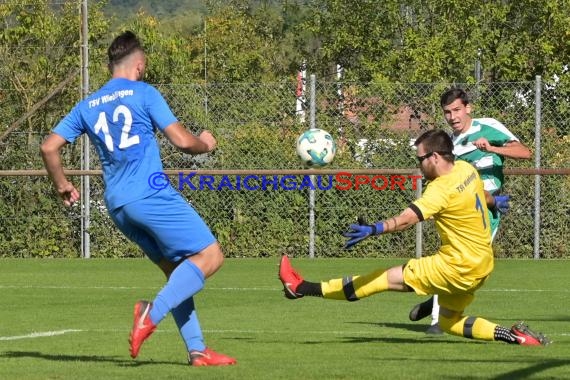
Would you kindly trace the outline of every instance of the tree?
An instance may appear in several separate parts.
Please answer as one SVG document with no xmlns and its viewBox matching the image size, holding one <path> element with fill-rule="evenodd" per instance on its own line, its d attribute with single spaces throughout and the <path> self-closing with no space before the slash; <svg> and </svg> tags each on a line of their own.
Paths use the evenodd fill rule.
<svg viewBox="0 0 570 380">
<path fill-rule="evenodd" d="M 348 77 L 358 80 L 385 79 L 392 81 L 417 82 L 450 81 L 461 82 L 473 82 L 475 61 L 480 58 L 483 67 L 484 79 L 492 81 L 532 80 L 537 74 L 549 78 L 562 72 L 564 62 L 568 62 L 570 46 L 566 41 L 570 30 L 570 2 L 559 0 L 538 1 L 534 0 L 514 1 L 510 0 L 485 2 L 474 0 L 452 0 L 444 2 L 429 0 L 400 0 L 347 2 L 340 0 L 316 0 L 311 5 L 312 18 L 304 24 L 313 32 L 319 48 L 314 50 L 313 63 L 323 70 L 322 61 L 328 65 L 340 63 L 346 68 Z"/>
<path fill-rule="evenodd" d="M 4 61 L 0 69 L 0 87 L 5 90 L 5 102 L 11 105 L 4 110 L 11 113 L 3 116 L 5 120 L 15 120 L 17 115 L 23 115 L 51 90 L 80 67 L 80 18 L 78 14 L 78 8 L 75 3 L 69 2 L 51 6 L 48 2 L 40 0 L 32 0 L 25 2 L 10 0 L 0 4 L 0 15 L 5 22 L 0 27 L 0 51 Z M 75 87 L 66 87 L 60 96 L 53 99 L 44 110 L 33 115 L 27 120 L 25 127 L 29 133 L 28 144 L 36 144 L 34 132 L 49 130 L 60 113 L 53 114 L 46 110 L 57 108 L 66 109 L 71 100 L 77 100 L 80 93 Z M 96 5 L 91 11 L 89 22 L 90 26 L 91 44 L 98 40 L 106 29 L 106 23 Z"/>
</svg>

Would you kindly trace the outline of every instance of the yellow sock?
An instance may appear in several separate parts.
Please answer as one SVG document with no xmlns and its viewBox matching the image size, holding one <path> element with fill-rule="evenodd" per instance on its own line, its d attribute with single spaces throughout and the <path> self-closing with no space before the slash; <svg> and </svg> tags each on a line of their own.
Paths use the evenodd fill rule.
<svg viewBox="0 0 570 380">
<path fill-rule="evenodd" d="M 439 321 L 440 327 L 445 331 L 451 334 L 468 338 L 473 339 L 489 341 L 493 341 L 496 324 L 482 318 L 466 316 L 458 316 L 449 318 L 439 315 Z"/>
<path fill-rule="evenodd" d="M 324 298 L 340 300 L 356 301 L 371 295 L 388 289 L 388 281 L 387 274 L 384 268 L 363 276 L 349 276 L 338 279 L 334 279 L 321 283 L 322 292 Z"/>
</svg>

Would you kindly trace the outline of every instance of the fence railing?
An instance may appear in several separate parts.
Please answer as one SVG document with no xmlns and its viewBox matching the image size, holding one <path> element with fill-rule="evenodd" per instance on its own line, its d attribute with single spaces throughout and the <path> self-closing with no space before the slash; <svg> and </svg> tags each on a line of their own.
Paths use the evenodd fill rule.
<svg viewBox="0 0 570 380">
<path fill-rule="evenodd" d="M 303 123 L 296 108 L 295 83 L 280 83 L 185 85 L 157 85 L 181 121 L 192 131 L 209 128 L 219 140 L 218 149 L 211 154 L 192 157 L 179 153 L 159 135 L 165 170 L 170 180 L 178 181 L 178 173 L 196 172 L 194 180 L 201 175 L 217 187 L 192 188 L 183 177 L 181 192 L 192 202 L 219 238 L 227 255 L 256 257 L 281 254 L 327 256 L 409 256 L 428 253 L 440 244 L 429 222 L 424 222 L 422 234 L 412 230 L 383 237 L 349 251 L 342 250 L 343 240 L 339 233 L 361 213 L 371 220 L 381 219 L 399 212 L 417 196 L 417 188 L 377 190 L 369 186 L 356 189 L 326 188 L 328 178 L 341 171 L 355 175 L 404 174 L 416 171 L 410 140 L 428 128 L 447 128 L 438 105 L 439 95 L 450 83 L 421 84 L 330 83 L 314 81 L 306 96 L 306 116 Z M 473 117 L 496 117 L 535 152 L 535 161 L 506 160 L 507 179 L 504 191 L 512 196 L 512 209 L 504 218 L 495 241 L 495 251 L 499 257 L 570 257 L 570 176 L 565 168 L 570 168 L 569 135 L 570 107 L 562 89 L 545 88 L 538 77 L 536 82 L 462 84 L 474 97 Z M 87 167 L 81 142 L 65 149 L 63 157 L 70 176 L 77 186 L 89 178 L 81 206 L 64 209 L 44 174 L 38 150 L 41 141 L 66 110 L 52 105 L 48 102 L 14 128 L 0 142 L 0 255 L 23 257 L 49 256 L 118 257 L 141 256 L 140 252 L 117 232 L 107 215 L 102 197 L 103 185 L 98 170 L 99 162 L 92 153 Z M 336 138 L 338 150 L 335 160 L 321 175 L 323 189 L 301 186 L 306 174 L 294 152 L 297 135 L 312 125 L 328 130 Z M 264 190 L 231 187 L 246 175 L 266 176 L 270 184 L 275 176 L 288 183 Z M 6 119 L 9 126 L 26 111 L 10 109 Z M 88 177 L 80 175 L 83 167 L 93 168 Z M 78 89 L 71 86 L 61 90 L 68 93 Z M 12 98 L 17 94 L 6 94 L 5 99 Z M 261 184 L 252 178 L 252 185 Z"/>
<path fill-rule="evenodd" d="M 372 220 L 385 218 L 397 213 L 421 194 L 422 182 L 414 179 L 418 169 L 374 170 L 370 169 L 290 170 L 207 170 L 171 169 L 164 172 L 171 184 L 187 196 L 212 227 L 228 256 L 264 257 L 282 254 L 318 256 L 357 256 L 406 257 L 427 254 L 437 248 L 438 242 L 431 222 L 419 223 L 414 230 L 374 239 L 350 251 L 343 251 L 344 240 L 339 234 L 361 214 Z M 511 210 L 504 218 L 495 242 L 495 249 L 499 257 L 559 258 L 568 256 L 568 223 L 570 207 L 563 208 L 564 195 L 552 189 L 558 180 L 568 180 L 569 169 L 514 169 L 506 171 L 513 199 Z M 63 208 L 55 198 L 45 171 L 14 171 L 0 171 L 0 184 L 8 181 L 20 185 L 22 189 L 30 189 L 30 183 L 34 183 L 36 203 L 21 203 L 13 209 L 24 213 L 2 216 L 1 255 L 19 257 L 76 255 L 81 241 L 80 221 L 85 217 L 82 207 Z M 94 170 L 87 173 L 77 170 L 70 170 L 66 173 L 75 181 L 81 176 L 91 176 L 94 186 L 91 199 L 91 226 L 89 230 L 91 246 L 82 257 L 96 256 L 132 257 L 140 255 L 136 247 L 126 242 L 110 221 L 101 198 L 102 190 L 100 171 Z M 542 196 L 531 191 L 537 175 L 540 180 L 545 194 L 557 193 L 558 205 L 542 202 Z M 374 187 L 367 183 L 356 188 L 356 176 L 376 178 Z M 39 210 L 46 201 L 50 208 L 47 213 L 27 212 L 21 208 Z M 536 198 L 544 218 L 537 220 Z M 391 187 L 390 178 L 398 175 L 398 180 Z"/>
</svg>

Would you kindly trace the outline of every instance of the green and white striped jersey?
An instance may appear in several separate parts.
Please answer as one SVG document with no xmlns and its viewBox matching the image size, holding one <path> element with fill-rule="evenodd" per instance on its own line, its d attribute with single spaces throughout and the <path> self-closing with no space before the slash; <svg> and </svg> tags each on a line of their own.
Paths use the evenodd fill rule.
<svg viewBox="0 0 570 380">
<path fill-rule="evenodd" d="M 484 183 L 484 189 L 488 191 L 492 194 L 498 193 L 502 187 L 504 180 L 503 167 L 504 157 L 500 155 L 479 150 L 472 142 L 480 138 L 484 138 L 488 140 L 491 145 L 500 147 L 511 141 L 520 141 L 502 123 L 495 119 L 491 118 L 477 118 L 472 120 L 470 128 L 465 132 L 457 136 L 451 135 L 454 146 L 454 154 L 457 158 L 468 162 L 475 166 L 481 177 Z"/>
</svg>

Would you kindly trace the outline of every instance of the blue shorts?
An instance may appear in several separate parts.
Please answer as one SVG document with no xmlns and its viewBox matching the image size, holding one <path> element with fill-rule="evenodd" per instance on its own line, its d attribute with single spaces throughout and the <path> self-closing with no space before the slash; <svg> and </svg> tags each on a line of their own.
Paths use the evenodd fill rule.
<svg viewBox="0 0 570 380">
<path fill-rule="evenodd" d="M 217 241 L 209 228 L 196 211 L 178 192 L 168 186 L 167 188 L 149 197 L 129 203 L 110 212 L 111 218 L 122 233 L 129 239 L 138 245 L 143 251 L 154 263 L 158 263 L 163 258 L 174 263 L 199 252 Z"/>
</svg>

